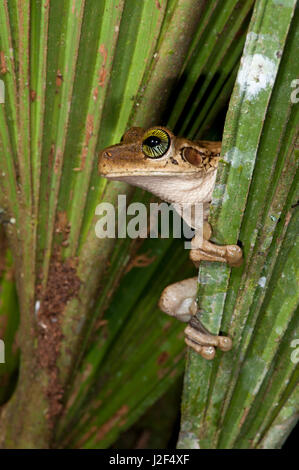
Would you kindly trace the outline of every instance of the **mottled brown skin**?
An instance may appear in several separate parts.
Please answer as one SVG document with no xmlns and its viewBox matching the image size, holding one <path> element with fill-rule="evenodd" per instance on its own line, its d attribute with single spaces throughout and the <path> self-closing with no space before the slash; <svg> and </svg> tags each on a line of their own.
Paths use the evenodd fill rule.
<svg viewBox="0 0 299 470">
<path fill-rule="evenodd" d="M 179 205 L 187 202 L 192 204 L 204 203 L 204 211 L 203 239 L 199 239 L 196 234 L 192 241 L 192 248 L 190 252 L 190 258 L 197 267 L 202 260 L 226 262 L 233 266 L 239 266 L 242 262 L 242 251 L 237 245 L 218 246 L 209 241 L 212 231 L 207 221 L 209 205 L 215 183 L 217 167 L 221 149 L 221 142 L 198 141 L 194 142 L 184 138 L 177 137 L 167 128 L 160 126 L 151 128 L 146 130 L 138 127 L 134 127 L 128 130 L 123 137 L 121 143 L 104 149 L 99 156 L 99 173 L 109 179 L 124 181 L 147 190 L 158 196 L 163 200 Z M 189 323 L 185 330 L 186 344 L 192 348 L 206 359 L 214 359 L 216 346 L 223 351 L 229 351 L 233 345 L 229 337 L 216 336 L 207 331 L 195 315 L 198 309 L 196 302 L 197 278 L 192 278 L 171 285 L 164 289 L 159 302 L 159 307 L 166 313 Z M 146 134 L 151 130 L 160 129 L 166 132 L 170 139 L 170 144 L 166 153 L 157 158 L 150 158 L 143 151 L 142 143 Z M 189 225 L 196 227 L 195 223 L 186 220 Z"/>
</svg>

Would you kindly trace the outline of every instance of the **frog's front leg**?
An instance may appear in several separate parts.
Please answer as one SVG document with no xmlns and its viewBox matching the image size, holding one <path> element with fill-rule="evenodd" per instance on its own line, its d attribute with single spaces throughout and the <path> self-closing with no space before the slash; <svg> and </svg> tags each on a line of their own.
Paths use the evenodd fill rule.
<svg viewBox="0 0 299 470">
<path fill-rule="evenodd" d="M 191 259 L 197 268 L 202 260 L 206 261 L 227 262 L 231 266 L 237 267 L 241 265 L 243 260 L 242 257 L 242 251 L 240 247 L 236 245 L 226 245 L 222 246 L 213 244 L 209 240 L 212 234 L 212 230 L 210 225 L 208 222 L 204 222 L 202 238 L 201 240 L 196 234 L 191 242 L 190 260 Z"/>
<path fill-rule="evenodd" d="M 230 338 L 223 336 L 212 335 L 202 324 L 196 315 L 198 309 L 196 300 L 198 277 L 193 277 L 170 285 L 163 290 L 159 303 L 159 308 L 166 313 L 177 318 L 181 321 L 189 323 L 185 330 L 185 343 L 206 359 L 213 359 L 215 355 L 215 348 L 218 347 L 223 351 L 227 351 L 231 349 L 232 345 Z"/>
</svg>

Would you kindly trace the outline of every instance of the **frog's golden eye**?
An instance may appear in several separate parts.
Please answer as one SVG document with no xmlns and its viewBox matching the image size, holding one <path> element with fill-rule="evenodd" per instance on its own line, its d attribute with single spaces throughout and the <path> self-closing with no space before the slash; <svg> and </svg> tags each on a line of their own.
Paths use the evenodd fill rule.
<svg viewBox="0 0 299 470">
<path fill-rule="evenodd" d="M 153 158 L 159 158 L 163 156 L 168 150 L 170 146 L 170 138 L 166 131 L 159 129 L 150 129 L 144 136 L 142 144 L 142 150 L 144 154 L 148 157 Z"/>
</svg>

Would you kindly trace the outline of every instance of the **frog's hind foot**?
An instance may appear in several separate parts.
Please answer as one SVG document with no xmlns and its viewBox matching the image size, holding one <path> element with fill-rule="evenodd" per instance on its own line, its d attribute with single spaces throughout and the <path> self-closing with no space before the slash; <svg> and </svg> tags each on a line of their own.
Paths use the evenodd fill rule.
<svg viewBox="0 0 299 470">
<path fill-rule="evenodd" d="M 227 245 L 221 246 L 210 242 L 209 240 L 212 234 L 212 230 L 210 225 L 208 222 L 204 222 L 203 233 L 203 238 L 201 239 L 195 235 L 191 242 L 192 248 L 190 252 L 190 259 L 192 260 L 196 267 L 199 267 L 200 261 L 205 261 L 224 262 L 228 264 L 233 267 L 237 267 L 241 265 L 243 261 L 241 248 L 237 245 Z"/>
<path fill-rule="evenodd" d="M 197 284 L 197 277 L 193 277 L 170 285 L 163 290 L 159 303 L 159 308 L 167 314 L 174 317 L 183 322 L 189 322 L 185 330 L 185 340 L 186 344 L 206 359 L 210 360 L 214 358 L 215 354 L 215 348 L 217 347 L 223 351 L 231 350 L 232 342 L 230 338 L 223 336 L 212 335 L 202 324 L 196 315 L 198 309 L 196 300 Z"/>
<path fill-rule="evenodd" d="M 212 335 L 203 325 L 198 318 L 194 316 L 191 319 L 188 325 L 184 331 L 185 333 L 185 340 L 186 344 L 198 353 L 204 358 L 210 360 L 214 358 L 215 354 L 215 348 L 217 347 L 223 351 L 227 351 L 231 350 L 232 346 L 232 340 L 228 337 L 224 336 Z"/>
</svg>

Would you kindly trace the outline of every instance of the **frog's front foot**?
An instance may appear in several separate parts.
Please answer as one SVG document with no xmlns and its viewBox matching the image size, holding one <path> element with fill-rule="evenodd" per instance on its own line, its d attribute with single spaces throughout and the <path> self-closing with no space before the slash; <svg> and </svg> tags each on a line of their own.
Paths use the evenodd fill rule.
<svg viewBox="0 0 299 470">
<path fill-rule="evenodd" d="M 213 244 L 209 240 L 211 236 L 212 232 L 210 225 L 205 221 L 202 240 L 198 239 L 196 235 L 192 240 L 191 244 L 192 248 L 190 252 L 190 258 L 197 268 L 202 260 L 207 261 L 225 262 L 233 267 L 237 267 L 241 265 L 243 261 L 242 255 L 242 251 L 240 247 L 236 245 L 226 245 L 222 246 Z"/>
<path fill-rule="evenodd" d="M 215 354 L 215 348 L 217 347 L 221 350 L 225 352 L 231 350 L 232 346 L 232 340 L 228 337 L 224 336 L 212 335 L 202 324 L 198 318 L 194 316 L 190 321 L 184 332 L 185 332 L 185 340 L 186 344 L 198 353 L 205 359 L 210 360 L 214 358 Z"/>
</svg>

